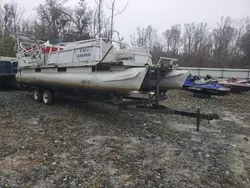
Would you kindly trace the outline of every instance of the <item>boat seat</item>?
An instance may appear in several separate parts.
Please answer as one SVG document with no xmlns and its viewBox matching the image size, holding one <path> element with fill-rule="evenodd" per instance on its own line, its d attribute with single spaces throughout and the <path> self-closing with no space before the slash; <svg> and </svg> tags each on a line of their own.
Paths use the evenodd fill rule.
<svg viewBox="0 0 250 188">
<path fill-rule="evenodd" d="M 210 84 L 212 80 L 206 80 L 202 78 L 203 79 L 195 80 L 194 83 L 197 84 Z"/>
</svg>

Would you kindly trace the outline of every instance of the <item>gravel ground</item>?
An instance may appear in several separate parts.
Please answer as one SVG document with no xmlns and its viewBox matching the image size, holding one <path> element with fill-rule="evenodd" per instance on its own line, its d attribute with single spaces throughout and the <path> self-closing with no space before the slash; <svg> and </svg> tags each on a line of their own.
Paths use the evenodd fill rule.
<svg viewBox="0 0 250 188">
<path fill-rule="evenodd" d="M 99 105 L 91 105 L 86 103 L 66 100 L 60 101 L 51 107 L 34 101 L 23 91 L 0 91 L 0 187 L 33 187 L 38 188 L 49 187 L 82 187 L 91 188 L 134 187 L 138 188 L 153 187 L 173 187 L 184 188 L 195 187 L 203 188 L 208 187 L 213 188 L 250 187 L 250 94 L 232 95 L 224 97 L 212 97 L 212 99 L 194 99 L 191 94 L 184 91 L 171 91 L 169 95 L 168 106 L 193 111 L 199 106 L 203 112 L 215 112 L 220 115 L 220 119 L 209 122 L 202 121 L 200 133 L 195 132 L 195 119 L 170 115 L 159 115 L 139 113 L 120 112 L 112 108 L 105 108 Z"/>
</svg>

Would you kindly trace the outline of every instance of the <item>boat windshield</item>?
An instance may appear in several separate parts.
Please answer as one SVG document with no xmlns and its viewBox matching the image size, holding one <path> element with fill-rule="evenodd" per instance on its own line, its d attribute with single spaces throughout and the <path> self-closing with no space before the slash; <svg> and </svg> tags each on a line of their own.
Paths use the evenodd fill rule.
<svg viewBox="0 0 250 188">
<path fill-rule="evenodd" d="M 159 61 L 158 61 L 157 65 L 169 67 L 167 66 L 173 66 L 173 63 L 179 60 L 177 59 L 165 57 L 160 57 Z"/>
</svg>

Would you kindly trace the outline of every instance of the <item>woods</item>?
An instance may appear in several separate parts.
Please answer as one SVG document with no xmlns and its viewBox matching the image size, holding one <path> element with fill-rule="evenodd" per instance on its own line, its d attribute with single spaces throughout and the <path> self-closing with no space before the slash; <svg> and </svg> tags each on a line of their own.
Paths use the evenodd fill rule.
<svg viewBox="0 0 250 188">
<path fill-rule="evenodd" d="M 68 42 L 87 39 L 95 37 L 105 37 L 114 38 L 117 40 L 123 40 L 128 43 L 136 43 L 149 47 L 152 53 L 154 62 L 157 62 L 157 56 L 166 56 L 178 58 L 180 66 L 222 67 L 247 68 L 250 66 L 250 23 L 248 18 L 244 18 L 237 20 L 227 17 L 218 18 L 218 23 L 213 29 L 206 23 L 188 23 L 183 25 L 177 24 L 167 28 L 163 33 L 159 33 L 152 25 L 145 27 L 137 27 L 131 35 L 131 39 L 123 39 L 117 31 L 119 37 L 113 35 L 113 29 L 117 30 L 113 24 L 113 18 L 124 11 L 126 11 L 127 4 L 124 5 L 124 10 L 121 11 L 115 10 L 115 6 L 118 2 L 114 0 L 111 5 L 107 5 L 101 0 L 95 0 L 95 7 L 89 7 L 85 0 L 80 0 L 76 5 L 68 6 L 65 0 L 45 0 L 35 8 L 36 13 L 36 17 L 31 19 L 23 19 L 24 9 L 16 3 L 2 4 L 0 10 L 0 56 L 14 56 L 15 35 L 19 33 L 28 34 L 42 40 L 50 40 L 51 44 L 59 41 Z M 108 8 L 108 12 L 104 12 L 104 6 Z"/>
<path fill-rule="evenodd" d="M 133 39 L 139 44 L 148 46 L 151 50 L 152 54 L 156 57 L 159 55 L 164 55 L 172 57 L 179 58 L 181 66 L 214 67 L 247 68 L 250 64 L 249 53 L 250 33 L 249 20 L 246 18 L 239 20 L 234 20 L 228 17 L 222 17 L 219 24 L 213 29 L 209 28 L 208 23 L 190 23 L 183 25 L 174 25 L 162 33 L 162 36 L 158 36 L 156 30 L 150 26 L 146 28 L 137 28 L 137 34 Z"/>
</svg>

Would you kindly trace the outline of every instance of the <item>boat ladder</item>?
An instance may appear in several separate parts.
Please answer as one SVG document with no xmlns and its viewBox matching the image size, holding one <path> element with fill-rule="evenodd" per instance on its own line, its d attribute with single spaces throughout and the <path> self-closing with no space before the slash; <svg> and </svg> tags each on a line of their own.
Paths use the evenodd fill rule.
<svg viewBox="0 0 250 188">
<path fill-rule="evenodd" d="M 160 90 L 159 86 L 160 82 L 160 69 L 157 65 L 156 72 L 156 79 L 152 78 L 152 71 L 155 71 L 152 66 L 149 66 L 149 73 L 148 86 L 149 90 L 148 95 L 148 105 L 150 109 L 153 106 L 157 106 L 159 105 L 160 97 Z M 152 84 L 154 86 L 156 86 L 156 88 L 152 88 Z"/>
</svg>

